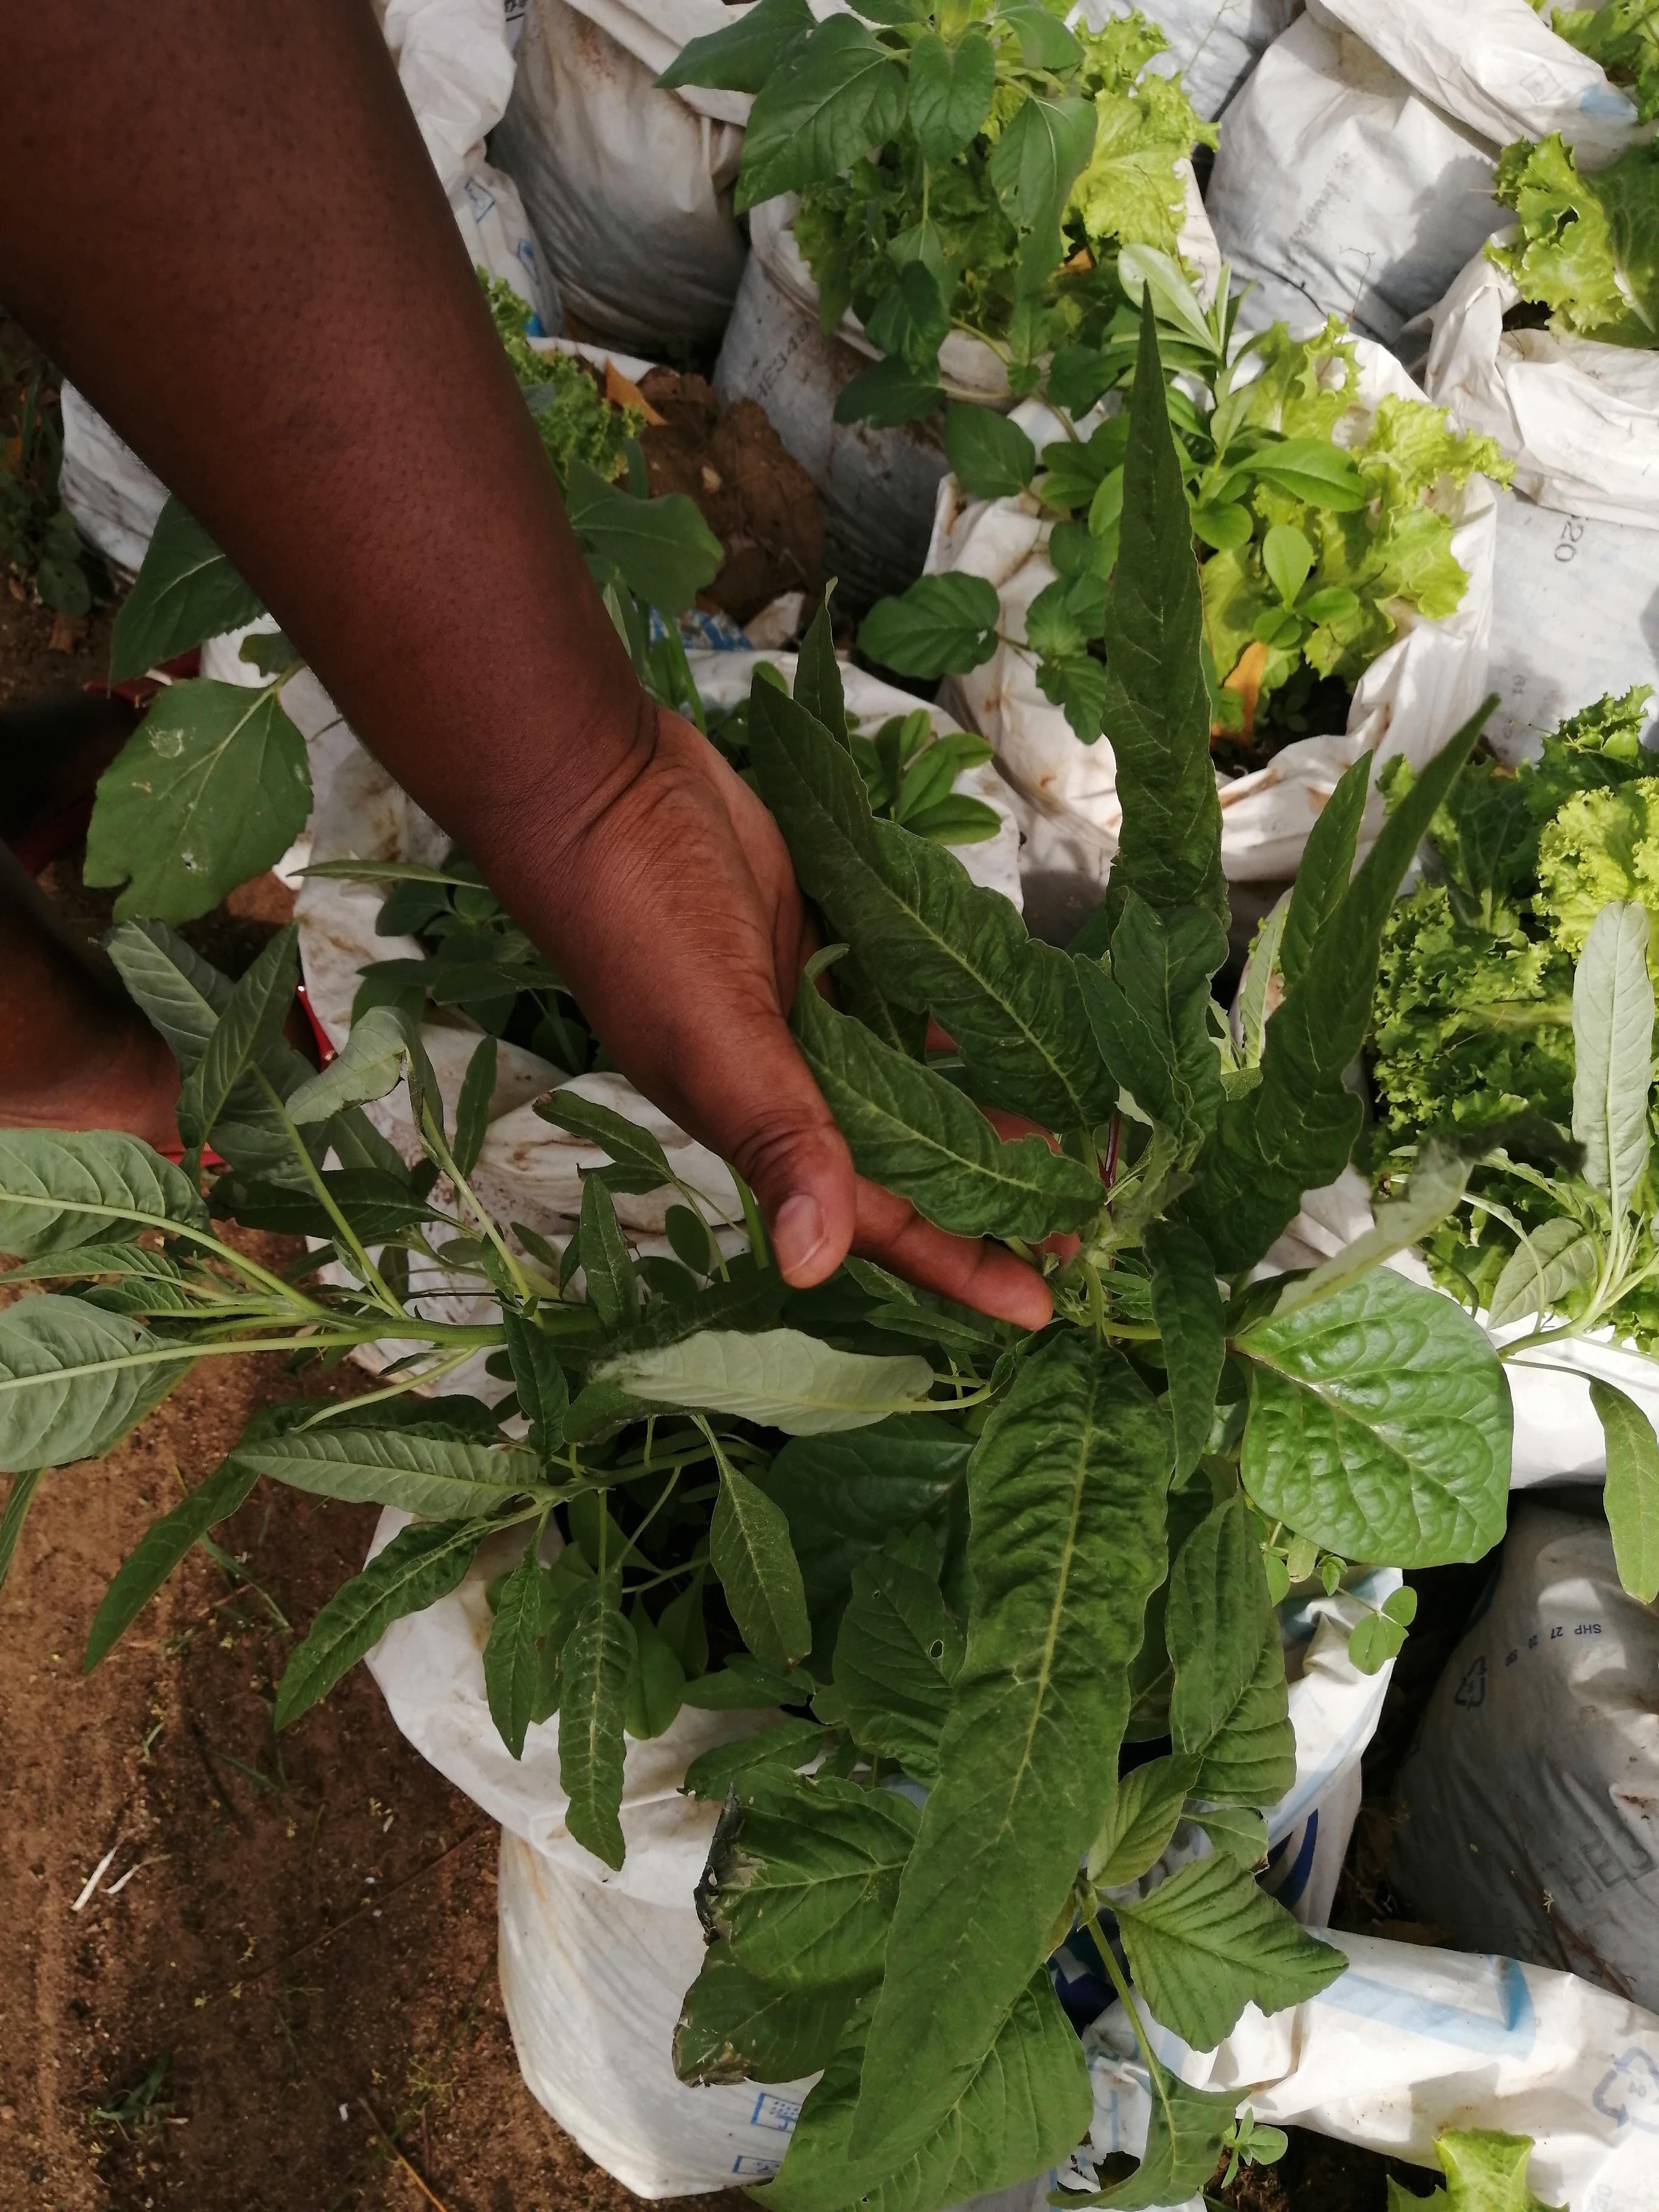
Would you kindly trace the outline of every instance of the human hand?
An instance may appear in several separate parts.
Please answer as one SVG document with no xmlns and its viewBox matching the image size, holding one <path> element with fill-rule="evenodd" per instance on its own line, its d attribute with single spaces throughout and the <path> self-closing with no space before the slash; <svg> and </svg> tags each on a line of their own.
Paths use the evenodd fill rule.
<svg viewBox="0 0 1659 2212">
<path fill-rule="evenodd" d="M 520 801 L 471 849 L 516 919 L 548 951 L 618 1068 L 688 1132 L 733 1164 L 757 1194 L 782 1274 L 798 1288 L 823 1281 L 852 1250 L 946 1297 L 1032 1328 L 1048 1321 L 1053 1304 L 1041 1277 L 1001 1246 L 950 1235 L 925 1221 L 908 1202 L 855 1175 L 849 1152 L 788 1030 L 786 1015 L 813 940 L 783 839 L 763 804 L 692 725 L 643 701 L 637 742 L 576 817 L 558 822 L 554 786 L 546 809 Z"/>
</svg>

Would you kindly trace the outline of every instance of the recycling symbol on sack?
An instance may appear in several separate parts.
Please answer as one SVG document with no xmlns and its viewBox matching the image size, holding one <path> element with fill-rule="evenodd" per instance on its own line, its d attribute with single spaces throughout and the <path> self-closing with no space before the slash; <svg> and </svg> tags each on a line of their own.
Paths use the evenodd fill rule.
<svg viewBox="0 0 1659 2212">
<path fill-rule="evenodd" d="M 1593 2106 L 1619 2127 L 1630 2124 L 1643 2131 L 1659 2134 L 1659 2067 L 1647 2051 L 1633 2046 L 1617 2055 L 1593 2094 Z"/>
</svg>

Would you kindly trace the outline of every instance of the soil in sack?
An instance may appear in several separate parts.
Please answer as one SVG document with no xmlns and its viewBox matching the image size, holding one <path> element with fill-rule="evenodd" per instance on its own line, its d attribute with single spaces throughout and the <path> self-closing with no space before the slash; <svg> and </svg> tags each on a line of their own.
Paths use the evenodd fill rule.
<svg viewBox="0 0 1659 2212">
<path fill-rule="evenodd" d="M 745 398 L 723 410 L 705 379 L 665 368 L 654 369 L 641 381 L 641 394 L 659 421 L 647 420 L 640 435 L 653 495 L 680 492 L 692 497 L 725 550 L 726 563 L 697 602 L 744 623 L 782 592 L 817 591 L 821 578 L 824 532 L 819 496 L 805 470 L 789 454 L 757 402 Z"/>
</svg>

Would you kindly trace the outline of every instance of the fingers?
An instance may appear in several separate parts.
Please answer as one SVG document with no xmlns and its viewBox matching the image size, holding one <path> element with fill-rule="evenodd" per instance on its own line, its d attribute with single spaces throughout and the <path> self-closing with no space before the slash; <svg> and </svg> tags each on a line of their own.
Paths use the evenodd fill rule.
<svg viewBox="0 0 1659 2212">
<path fill-rule="evenodd" d="M 925 1221 L 906 1200 L 860 1178 L 856 1184 L 856 1225 L 851 1249 L 927 1290 L 1028 1329 L 1042 1328 L 1053 1315 L 1053 1299 L 1041 1276 L 1006 1249 L 983 1241 L 951 1235 Z"/>
</svg>

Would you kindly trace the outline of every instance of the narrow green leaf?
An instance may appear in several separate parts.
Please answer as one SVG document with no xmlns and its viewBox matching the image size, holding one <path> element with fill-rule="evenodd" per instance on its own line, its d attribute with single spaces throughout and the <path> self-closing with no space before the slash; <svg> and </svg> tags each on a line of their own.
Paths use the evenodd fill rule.
<svg viewBox="0 0 1659 2212">
<path fill-rule="evenodd" d="M 1225 933 L 1212 915 L 1194 906 L 1160 916 L 1132 890 L 1120 897 L 1111 940 L 1109 971 L 1085 959 L 1077 960 L 1077 971 L 1097 1045 L 1119 1091 L 1129 1093 L 1136 1107 L 1176 1138 L 1182 1158 L 1191 1158 L 1215 1126 L 1224 1102 L 1218 1049 L 1211 1023 L 1211 978 L 1227 956 Z"/>
<path fill-rule="evenodd" d="M 358 1426 L 331 1421 L 240 1445 L 233 1455 L 275 1481 L 343 1501 L 392 1506 L 429 1519 L 486 1516 L 536 1482 L 539 1471 L 532 1455 L 520 1448 L 505 1450 L 458 1438 L 427 1435 L 409 1427 Z"/>
<path fill-rule="evenodd" d="M 740 1966 L 727 1944 L 715 1943 L 707 1954 L 699 1976 L 688 1990 L 673 2039 L 673 2061 L 678 2078 L 693 2087 L 742 2081 L 781 2083 L 797 2081 L 823 2068 L 832 2056 L 854 1999 L 842 1990 L 799 1991 L 763 1981 Z"/>
<path fill-rule="evenodd" d="M 777 2212 L 925 2212 L 1008 2187 L 1062 2161 L 1088 2133 L 1093 2100 L 1081 2044 L 1060 2006 L 1045 1969 L 1035 1974 L 975 2050 L 971 2066 L 928 2136 L 902 2160 L 883 2154 L 860 2155 L 855 2149 L 854 2115 L 861 2082 L 870 2080 L 866 2041 L 867 2002 L 854 2010 L 835 2056 L 805 2101 L 781 2170 L 767 2189 L 766 2203 Z"/>
<path fill-rule="evenodd" d="M 1601 1261 L 1601 1246 L 1595 1233 L 1570 1215 L 1543 1222 L 1510 1256 L 1492 1291 L 1487 1319 L 1495 1328 L 1537 1316 L 1542 1318 L 1559 1310 L 1569 1290 L 1593 1279 Z"/>
<path fill-rule="evenodd" d="M 591 1100 L 571 1089 L 559 1088 L 535 1101 L 534 1110 L 540 1118 L 603 1150 L 610 1158 L 623 1165 L 658 1177 L 658 1187 L 672 1184 L 674 1174 L 659 1142 L 650 1132 L 599 1102 Z"/>
<path fill-rule="evenodd" d="M 299 975 L 298 930 L 290 923 L 269 942 L 233 989 L 228 1005 L 210 1035 L 201 1057 L 183 1083 L 178 1109 L 179 1132 L 192 1148 L 206 1144 L 251 1068 L 257 1066 L 280 1035 L 294 999 Z"/>
<path fill-rule="evenodd" d="M 560 1781 L 569 1802 L 565 1822 L 573 1838 L 607 1865 L 620 1869 L 626 1852 L 619 1820 L 624 1765 L 623 1712 L 635 1651 L 634 1632 L 607 1587 L 598 1583 L 570 1601 L 570 1617 L 562 1649 L 559 1741 Z"/>
<path fill-rule="evenodd" d="M 542 1576 L 533 1537 L 501 1587 L 492 1626 L 482 1657 L 489 1712 L 503 1742 L 514 1759 L 521 1759 L 526 1735 L 538 1692 Z"/>
<path fill-rule="evenodd" d="M 1120 1901 L 1115 1911 L 1134 1982 L 1158 2020 L 1197 2050 L 1210 2050 L 1231 2031 L 1249 2002 L 1269 2014 L 1316 1995 L 1346 1968 L 1344 1953 L 1310 1936 L 1230 1857 L 1216 1854 L 1183 1868 L 1134 1905 Z"/>
<path fill-rule="evenodd" d="M 1165 1497 L 1172 1450 L 1167 1420 L 1127 1362 L 1109 1346 L 1075 1332 L 1051 1339 L 1024 1361 L 1007 1396 L 990 1416 L 969 1466 L 971 1607 L 965 1657 L 939 1750 L 940 1781 L 931 1793 L 893 1925 L 885 1982 L 873 2017 L 854 2145 L 860 2154 L 896 2156 L 923 2143 L 966 2093 L 1010 2008 L 1047 1954 L 1054 1921 L 1109 1805 L 1129 1704 L 1128 1669 L 1142 1639 L 1146 1603 L 1164 1579 Z"/>
<path fill-rule="evenodd" d="M 1274 1804 L 1296 1782 L 1296 1755 L 1279 1629 L 1259 1544 L 1252 1534 L 1243 1498 L 1237 1493 L 1215 1508 L 1181 1547 L 1172 1573 L 1166 1613 L 1166 1637 L 1175 1674 L 1169 1718 L 1176 1750 L 1200 1763 L 1194 1793 L 1211 1803 Z"/>
<path fill-rule="evenodd" d="M 88 1638 L 82 1668 L 88 1673 L 96 1667 L 201 1537 L 238 1510 L 258 1480 L 258 1471 L 233 1454 L 175 1508 L 150 1525 L 111 1582 L 94 1618 Z"/>
<path fill-rule="evenodd" d="M 386 1097 L 402 1079 L 406 1054 L 404 1030 L 399 1017 L 392 1008 L 383 1006 L 370 1008 L 354 1022 L 344 1045 L 325 1069 L 297 1085 L 284 1103 L 289 1120 L 301 1125 L 325 1121 L 346 1107 Z"/>
<path fill-rule="evenodd" d="M 265 612 L 262 603 L 211 540 L 176 499 L 169 497 L 161 509 L 135 584 L 117 614 L 111 637 L 110 682 L 120 684 L 212 639 L 243 627 Z"/>
<path fill-rule="evenodd" d="M 651 1741 L 664 1734 L 679 1713 L 685 1681 L 684 1669 L 677 1652 L 653 1620 L 641 1599 L 636 1599 L 629 1614 L 635 1641 L 635 1657 L 624 1708 L 624 1725 L 627 1735 L 639 1741 Z"/>
<path fill-rule="evenodd" d="M 1512 1439 L 1512 1411 L 1503 1368 L 1480 1325 L 1444 1297 L 1382 1268 L 1282 1320 L 1275 1315 L 1243 1333 L 1237 1347 L 1250 1362 L 1249 1403 L 1240 1468 L 1246 1491 L 1270 1517 L 1345 1559 L 1423 1567 L 1482 1557 L 1504 1534 Z"/>
<path fill-rule="evenodd" d="M 113 909 L 118 921 L 140 914 L 177 923 L 208 913 L 240 884 L 269 869 L 298 835 L 311 808 L 312 791 L 305 743 L 274 693 L 208 679 L 172 684 L 100 780 L 87 842 L 84 878 L 94 887 L 121 888 Z"/>
<path fill-rule="evenodd" d="M 832 1010 L 807 980 L 797 994 L 792 1024 L 805 1056 L 849 1146 L 859 1174 L 910 1200 L 925 1218 L 954 1234 L 1042 1239 L 1054 1231 L 1078 1229 L 1102 1205 L 1100 1178 L 1082 1163 L 1054 1152 L 1039 1135 L 1004 1141 L 973 1103 L 944 1077 L 883 1043 L 862 1024 Z"/>
<path fill-rule="evenodd" d="M 318 1614 L 303 1642 L 294 1654 L 277 1688 L 274 1718 L 277 1729 L 287 1727 L 318 1703 L 396 1620 L 434 1603 L 459 1586 L 478 1546 L 495 1524 L 478 1519 L 414 1522 L 399 1532 L 362 1571 L 340 1589 Z"/>
<path fill-rule="evenodd" d="M 11 1570 L 21 1534 L 43 1471 L 38 1468 L 13 1475 L 9 1485 L 3 1515 L 0 1515 L 0 1589 L 3 1587 Z"/>
<path fill-rule="evenodd" d="M 682 1787 L 685 1794 L 702 1800 L 723 1801 L 738 1777 L 757 1767 L 775 1767 L 792 1772 L 819 1758 L 830 1741 L 823 1727 L 814 1721 L 786 1719 L 735 1742 L 715 1746 L 690 1762 Z"/>
<path fill-rule="evenodd" d="M 770 1329 L 748 1334 L 720 1330 L 703 1330 L 666 1348 L 625 1353 L 600 1368 L 596 1376 L 641 1401 L 727 1413 L 804 1436 L 865 1426 L 893 1413 L 912 1412 L 927 1401 L 933 1377 L 927 1361 L 914 1355 L 884 1357 L 850 1353 L 793 1329 Z"/>
<path fill-rule="evenodd" d="M 622 1234 L 611 1194 L 596 1175 L 584 1178 L 579 1225 L 582 1266 L 586 1297 L 607 1330 L 616 1330 L 637 1314 L 639 1294 L 632 1259 Z"/>
<path fill-rule="evenodd" d="M 1175 1479 L 1181 1481 L 1195 1466 L 1207 1440 L 1225 1354 L 1224 1309 L 1212 1256 L 1198 1232 L 1179 1223 L 1161 1220 L 1147 1231 L 1144 1246 L 1151 1269 L 1151 1311 L 1158 1329 L 1169 1379 L 1169 1401 L 1175 1441 Z"/>
<path fill-rule="evenodd" d="M 1202 665 L 1203 618 L 1187 498 L 1170 426 L 1152 301 L 1144 301 L 1137 363 L 1129 405 L 1130 434 L 1125 459 L 1120 553 L 1105 605 L 1106 727 L 1111 732 L 1123 822 L 1108 900 L 1113 909 L 1131 890 L 1159 914 L 1195 904 L 1225 926 L 1228 909 L 1221 861 L 1221 819 L 1210 748 L 1211 707 Z"/>
<path fill-rule="evenodd" d="M 1076 963 L 1058 949 L 1031 940 L 1009 901 L 974 885 L 954 855 L 894 823 L 872 821 L 857 766 L 805 713 L 770 686 L 756 690 L 750 711 L 751 754 L 763 797 L 781 824 L 803 884 L 889 995 L 915 1011 L 933 1012 L 959 1045 L 975 1097 L 1061 1129 L 1094 1124 L 1109 1117 L 1115 1101 L 1082 1004 Z"/>
<path fill-rule="evenodd" d="M 787 1522 L 781 1508 L 744 1474 L 727 1464 L 722 1468 L 720 1491 L 709 1526 L 709 1558 L 745 1644 L 762 1662 L 790 1668 L 810 1651 L 811 1638 L 800 1572 L 790 1545 Z"/>
<path fill-rule="evenodd" d="M 931 1529 L 924 1528 L 890 1543 L 854 1571 L 851 1597 L 840 1625 L 835 1654 L 834 1686 L 840 1714 L 854 1739 L 868 1753 L 894 1762 L 911 1778 L 931 1786 L 939 1778 L 939 1739 L 950 1710 L 951 1684 L 962 1660 L 962 1634 L 946 1609 L 939 1585 L 939 1547 Z"/>
<path fill-rule="evenodd" d="M 907 76 L 864 24 L 850 15 L 837 15 L 821 23 L 810 37 L 788 46 L 757 94 L 747 127 L 734 205 L 739 213 L 764 199 L 836 177 L 861 155 L 892 137 L 904 117 Z"/>
<path fill-rule="evenodd" d="M 1224 1106 L 1182 1212 L 1205 1232 L 1224 1273 L 1240 1273 L 1259 1259 L 1298 1209 L 1304 1191 L 1334 1181 L 1346 1165 L 1363 1120 L 1361 1103 L 1345 1086 L 1346 1073 L 1363 1043 L 1375 987 L 1382 930 L 1405 870 L 1492 709 L 1490 700 L 1430 762 L 1395 809 L 1268 1026 L 1261 1084 Z"/>
<path fill-rule="evenodd" d="M 1604 1381 L 1590 1381 L 1591 1401 L 1604 1429 L 1607 1468 L 1604 1502 L 1620 1581 L 1625 1589 L 1645 1605 L 1659 1598 L 1659 1444 L 1647 1416 L 1628 1396 Z"/>
<path fill-rule="evenodd" d="M 1461 1204 L 1467 1185 L 1470 1164 L 1466 1158 L 1431 1137 L 1422 1145 L 1403 1194 L 1376 1203 L 1374 1227 L 1283 1291 L 1273 1310 L 1279 1318 L 1315 1304 L 1422 1240 Z"/>
<path fill-rule="evenodd" d="M 836 657 L 827 597 L 816 611 L 799 647 L 793 696 L 833 738 L 844 744 L 848 742 L 848 726 L 841 671 Z"/>
<path fill-rule="evenodd" d="M 516 1308 L 502 1303 L 500 1311 L 519 1408 L 529 1425 L 531 1449 L 544 1461 L 562 1443 L 565 1416 L 570 1399 L 565 1374 L 544 1332 Z"/>
<path fill-rule="evenodd" d="M 737 1777 L 731 1808 L 720 1823 L 697 1893 L 698 1911 L 709 1938 L 727 1942 L 736 1961 L 763 1979 L 792 1989 L 866 1988 L 881 1977 L 886 1936 L 902 1872 L 916 1834 L 920 1814 L 908 1798 L 892 1791 L 760 1769 Z"/>
<path fill-rule="evenodd" d="M 1372 756 L 1366 751 L 1345 771 L 1315 823 L 1296 872 L 1280 943 L 1279 964 L 1287 986 L 1297 982 L 1316 943 L 1334 918 L 1351 881 L 1370 785 Z"/>
<path fill-rule="evenodd" d="M 112 1224 L 133 1231 L 176 1222 L 198 1228 L 206 1225 L 206 1209 L 187 1176 L 137 1138 L 114 1132 L 0 1129 L 0 1249 L 24 1257 L 91 1243 L 110 1236 Z"/>
<path fill-rule="evenodd" d="M 469 1061 L 458 1098 L 453 1156 L 462 1176 L 470 1176 L 476 1166 L 490 1125 L 489 1111 L 496 1083 L 497 1045 L 495 1036 L 486 1035 L 476 1048 Z"/>
<path fill-rule="evenodd" d="M 1614 902 L 1602 908 L 1591 927 L 1577 964 L 1572 1005 L 1574 1062 L 1572 1134 L 1584 1150 L 1584 1178 L 1607 1199 L 1615 1223 L 1620 1221 L 1647 1167 L 1650 1146 L 1648 1102 L 1653 1078 L 1654 994 L 1646 963 L 1652 919 L 1643 904 Z"/>
<path fill-rule="evenodd" d="M 1101 1889 L 1113 1889 L 1137 1881 L 1155 1864 L 1167 1847 L 1182 1814 L 1184 1802 L 1197 1779 L 1199 1763 L 1195 1757 L 1174 1754 L 1146 1762 L 1120 1779 L 1111 1811 L 1088 1856 L 1089 1880 Z"/>
<path fill-rule="evenodd" d="M 1282 894 L 1263 920 L 1250 946 L 1237 1000 L 1237 1018 L 1242 1060 L 1248 1068 L 1259 1066 L 1264 1047 L 1271 989 L 1276 976 L 1282 980 L 1281 949 L 1292 893 Z"/>
</svg>

